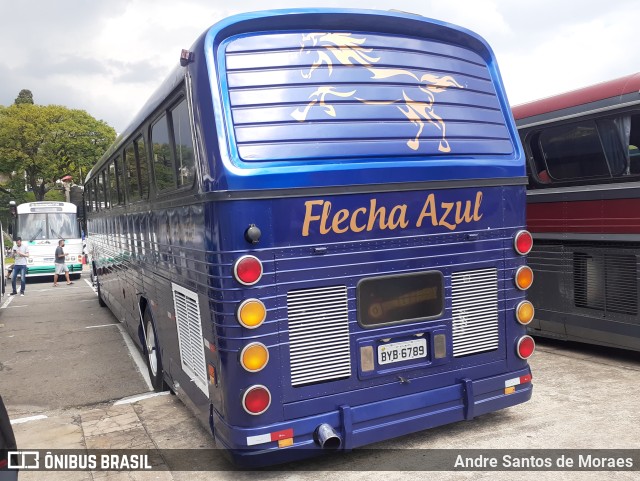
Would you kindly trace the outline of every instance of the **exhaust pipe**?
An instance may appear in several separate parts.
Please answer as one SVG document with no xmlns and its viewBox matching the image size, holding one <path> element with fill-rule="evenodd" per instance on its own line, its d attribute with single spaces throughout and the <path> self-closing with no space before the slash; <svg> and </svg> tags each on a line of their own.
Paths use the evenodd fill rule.
<svg viewBox="0 0 640 481">
<path fill-rule="evenodd" d="M 323 423 L 317 427 L 314 433 L 314 440 L 319 444 L 321 448 L 328 449 L 336 449 L 340 448 L 342 441 L 340 436 L 329 424 Z"/>
</svg>

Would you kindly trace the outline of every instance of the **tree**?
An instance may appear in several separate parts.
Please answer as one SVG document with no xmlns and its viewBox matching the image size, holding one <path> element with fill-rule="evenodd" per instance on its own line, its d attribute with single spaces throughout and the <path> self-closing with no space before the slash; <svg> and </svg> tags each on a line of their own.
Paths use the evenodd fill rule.
<svg viewBox="0 0 640 481">
<path fill-rule="evenodd" d="M 75 178 L 85 175 L 115 139 L 115 130 L 103 121 L 97 120 L 83 110 L 76 110 L 54 105 L 43 106 L 24 103 L 0 109 L 0 172 L 14 176 L 26 176 L 26 182 L 33 192 L 37 201 L 43 200 L 46 193 L 59 179 L 66 175 L 71 175 Z"/>
<path fill-rule="evenodd" d="M 15 99 L 14 103 L 15 105 L 26 104 L 34 104 L 33 95 L 31 91 L 27 89 L 22 89 L 19 93 L 17 98 Z"/>
</svg>

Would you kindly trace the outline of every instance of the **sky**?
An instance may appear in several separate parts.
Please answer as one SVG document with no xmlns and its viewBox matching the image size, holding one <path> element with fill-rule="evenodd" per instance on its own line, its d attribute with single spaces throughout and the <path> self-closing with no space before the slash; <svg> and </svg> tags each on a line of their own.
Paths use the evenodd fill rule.
<svg viewBox="0 0 640 481">
<path fill-rule="evenodd" d="M 0 105 L 11 105 L 22 88 L 32 90 L 36 104 L 56 104 L 86 111 L 121 132 L 178 61 L 181 49 L 190 47 L 197 37 L 214 23 L 230 15 L 250 11 L 302 7 L 340 7 L 406 11 L 465 27 L 484 37 L 496 55 L 510 103 L 515 105 L 640 71 L 640 56 L 637 52 L 640 3 L 636 0 L 334 0 L 298 1 L 262 0 L 0 0 Z"/>
</svg>

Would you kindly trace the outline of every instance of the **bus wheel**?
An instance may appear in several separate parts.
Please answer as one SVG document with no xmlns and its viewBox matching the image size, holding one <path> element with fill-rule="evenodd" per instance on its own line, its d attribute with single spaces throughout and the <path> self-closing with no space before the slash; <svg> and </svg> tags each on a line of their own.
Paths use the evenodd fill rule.
<svg viewBox="0 0 640 481">
<path fill-rule="evenodd" d="M 96 281 L 98 300 L 100 307 L 107 307 L 107 306 L 101 294 L 100 283 L 97 279 Z"/>
<path fill-rule="evenodd" d="M 144 311 L 143 319 L 145 327 L 145 345 L 145 349 L 147 356 L 147 365 L 149 374 L 153 387 L 156 392 L 160 392 L 167 389 L 163 375 L 162 361 L 157 342 L 157 334 L 151 313 L 148 307 Z"/>
</svg>

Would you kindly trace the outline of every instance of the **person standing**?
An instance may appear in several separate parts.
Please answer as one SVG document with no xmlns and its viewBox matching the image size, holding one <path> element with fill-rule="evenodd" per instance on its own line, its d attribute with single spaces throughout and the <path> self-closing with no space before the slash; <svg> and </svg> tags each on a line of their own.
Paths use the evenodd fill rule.
<svg viewBox="0 0 640 481">
<path fill-rule="evenodd" d="M 65 260 L 67 255 L 64 252 L 65 239 L 61 239 L 58 243 L 55 253 L 55 265 L 54 282 L 53 286 L 57 288 L 58 275 L 63 274 L 65 275 L 68 286 L 74 283 L 70 281 L 68 266 L 67 268 Z"/>
<path fill-rule="evenodd" d="M 14 265 L 12 273 L 12 291 L 11 295 L 17 295 L 16 284 L 16 280 L 19 273 L 21 277 L 21 288 L 20 295 L 24 296 L 25 292 L 27 268 L 27 260 L 29 256 L 29 253 L 27 245 L 23 244 L 20 236 L 16 240 L 16 244 L 13 248 L 14 258 Z"/>
</svg>

